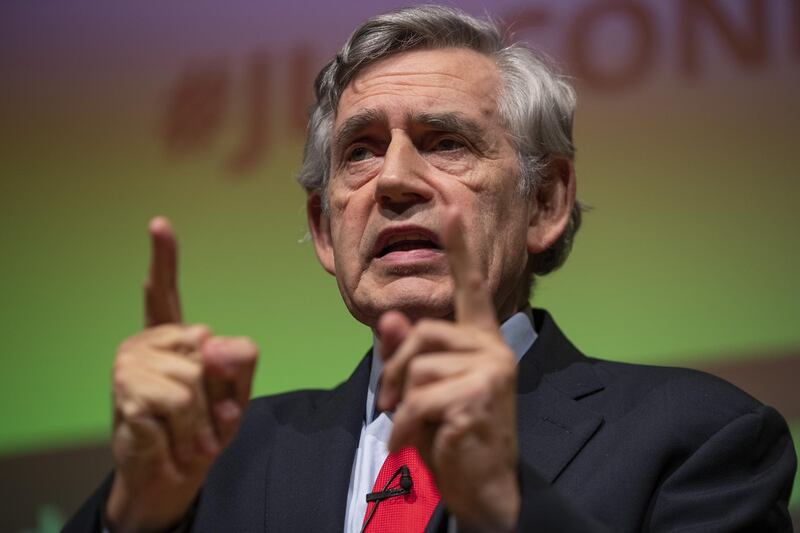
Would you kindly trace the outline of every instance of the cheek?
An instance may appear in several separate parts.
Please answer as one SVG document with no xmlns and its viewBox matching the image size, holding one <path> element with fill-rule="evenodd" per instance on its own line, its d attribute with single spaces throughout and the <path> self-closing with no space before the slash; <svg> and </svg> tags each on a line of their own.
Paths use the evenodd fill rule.
<svg viewBox="0 0 800 533">
<path fill-rule="evenodd" d="M 484 258 L 490 269 L 504 269 L 514 264 L 527 261 L 527 219 L 528 215 L 527 202 L 518 190 L 517 182 L 512 177 L 506 186 L 499 189 L 488 189 L 480 197 L 475 209 L 476 229 L 483 240 L 484 248 L 489 256 Z"/>
<path fill-rule="evenodd" d="M 360 201 L 358 191 L 338 190 L 340 191 L 332 191 L 330 197 L 331 234 L 338 264 L 352 263 L 352 259 L 358 259 L 361 242 L 363 238 L 369 211 L 364 202 Z"/>
<path fill-rule="evenodd" d="M 484 227 L 489 231 L 498 231 L 513 228 L 524 223 L 525 214 L 524 201 L 517 190 L 516 183 L 511 184 L 512 177 L 506 187 L 486 187 L 477 198 L 475 207 L 476 217 L 481 220 Z"/>
<path fill-rule="evenodd" d="M 328 197 L 329 207 L 332 215 L 340 215 L 347 207 L 349 203 L 350 197 L 349 191 L 345 188 L 338 186 L 338 179 L 335 186 L 332 182 L 329 186 L 328 191 Z"/>
<path fill-rule="evenodd" d="M 347 165 L 343 171 L 337 174 L 337 178 L 345 190 L 352 192 L 364 187 L 370 180 L 374 179 L 381 169 L 382 158 L 374 157 L 373 158 L 357 162 Z"/>
</svg>

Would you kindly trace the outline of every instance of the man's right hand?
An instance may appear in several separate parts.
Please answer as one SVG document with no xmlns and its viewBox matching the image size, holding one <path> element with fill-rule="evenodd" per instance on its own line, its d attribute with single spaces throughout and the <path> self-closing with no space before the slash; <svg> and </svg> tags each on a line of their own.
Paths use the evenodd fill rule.
<svg viewBox="0 0 800 533">
<path fill-rule="evenodd" d="M 159 217 L 151 221 L 152 258 L 149 275 L 145 285 L 145 330 L 125 340 L 118 349 L 113 370 L 112 385 L 114 405 L 114 423 L 112 446 L 115 463 L 115 475 L 105 512 L 106 519 L 114 531 L 163 531 L 180 523 L 193 503 L 214 460 L 234 436 L 249 399 L 251 383 L 257 355 L 257 347 L 247 338 L 215 337 L 205 325 L 182 325 L 177 285 L 177 245 L 173 231 L 167 219 Z"/>
</svg>

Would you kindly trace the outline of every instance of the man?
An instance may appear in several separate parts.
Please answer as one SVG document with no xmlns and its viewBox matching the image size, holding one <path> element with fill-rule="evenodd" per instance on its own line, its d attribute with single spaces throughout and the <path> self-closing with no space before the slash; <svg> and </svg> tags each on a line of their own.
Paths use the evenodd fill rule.
<svg viewBox="0 0 800 533">
<path fill-rule="evenodd" d="M 318 77 L 300 182 L 308 192 L 308 221 L 318 260 L 335 278 L 350 313 L 375 331 L 375 345 L 347 382 L 332 391 L 303 391 L 254 400 L 245 414 L 256 349 L 248 339 L 217 337 L 205 326 L 181 324 L 175 277 L 175 238 L 166 219 L 152 221 L 153 261 L 147 288 L 147 329 L 122 343 L 113 368 L 115 473 L 67 526 L 67 530 L 164 531 L 192 528 L 201 531 L 423 531 L 484 531 L 791 530 L 786 508 L 795 466 L 793 445 L 781 416 L 726 383 L 701 373 L 603 362 L 583 356 L 565 339 L 547 313 L 527 307 L 532 276 L 546 274 L 564 262 L 580 222 L 573 167 L 572 122 L 574 96 L 570 86 L 525 47 L 504 44 L 495 27 L 448 8 L 423 6 L 379 16 L 360 26 Z M 366 503 L 366 493 L 379 493 L 378 502 Z"/>
</svg>

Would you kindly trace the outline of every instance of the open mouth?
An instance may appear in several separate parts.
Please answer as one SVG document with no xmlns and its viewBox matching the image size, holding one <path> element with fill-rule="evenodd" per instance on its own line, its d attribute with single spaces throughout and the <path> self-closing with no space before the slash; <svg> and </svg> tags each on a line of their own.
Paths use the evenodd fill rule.
<svg viewBox="0 0 800 533">
<path fill-rule="evenodd" d="M 373 257 L 378 258 L 384 258 L 393 254 L 398 254 L 398 257 L 403 256 L 409 259 L 416 256 L 426 256 L 433 252 L 442 250 L 435 233 L 421 227 L 390 228 L 381 233 L 375 244 Z"/>
<path fill-rule="evenodd" d="M 436 243 L 426 239 L 411 239 L 403 239 L 389 244 L 382 248 L 375 256 L 379 258 L 394 252 L 405 252 L 428 249 L 433 250 L 442 250 Z"/>
</svg>

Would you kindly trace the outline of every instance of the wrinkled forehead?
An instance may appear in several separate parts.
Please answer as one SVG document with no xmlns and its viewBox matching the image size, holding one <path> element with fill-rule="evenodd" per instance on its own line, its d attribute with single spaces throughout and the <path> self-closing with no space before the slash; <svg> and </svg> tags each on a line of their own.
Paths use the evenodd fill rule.
<svg viewBox="0 0 800 533">
<path fill-rule="evenodd" d="M 334 117 L 334 130 L 352 115 L 369 108 L 381 107 L 388 113 L 394 111 L 408 115 L 430 112 L 453 112 L 492 115 L 496 112 L 500 80 L 499 72 L 493 58 L 466 48 L 443 48 L 414 50 L 398 53 L 376 61 L 361 69 L 350 81 L 341 93 Z"/>
</svg>

